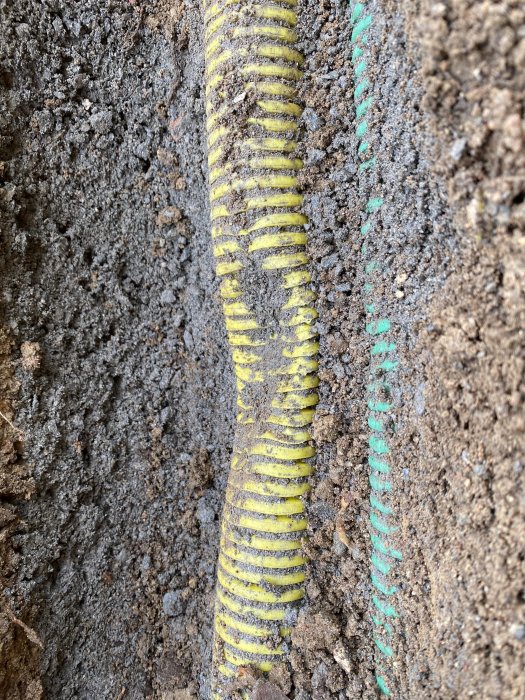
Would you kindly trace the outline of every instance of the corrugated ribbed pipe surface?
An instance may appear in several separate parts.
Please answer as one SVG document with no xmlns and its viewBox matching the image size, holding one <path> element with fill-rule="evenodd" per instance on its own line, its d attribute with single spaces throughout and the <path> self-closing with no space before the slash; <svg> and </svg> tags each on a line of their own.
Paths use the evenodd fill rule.
<svg viewBox="0 0 525 700">
<path fill-rule="evenodd" d="M 303 59 L 296 47 L 297 0 L 263 1 L 221 0 L 205 3 L 206 97 L 212 242 L 237 385 L 237 421 L 230 473 L 223 510 L 218 571 L 212 692 L 215 698 L 229 697 L 229 684 L 246 665 L 266 672 L 285 658 L 289 633 L 304 594 L 305 560 L 300 545 L 307 526 L 302 496 L 306 495 L 315 451 L 311 441 L 310 425 L 318 398 L 316 315 L 306 248 L 306 221 L 296 175 L 303 165 L 296 154 L 295 138 L 301 113 L 297 90 Z"/>
</svg>

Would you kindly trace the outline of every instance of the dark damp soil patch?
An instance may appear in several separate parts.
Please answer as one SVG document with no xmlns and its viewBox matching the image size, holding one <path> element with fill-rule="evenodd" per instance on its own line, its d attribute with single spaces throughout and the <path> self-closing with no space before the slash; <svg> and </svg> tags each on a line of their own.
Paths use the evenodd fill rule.
<svg viewBox="0 0 525 700">
<path fill-rule="evenodd" d="M 16 423 L 24 433 L 23 459 L 35 482 L 31 501 L 15 491 L 10 498 L 21 524 L 11 535 L 18 557 L 5 592 L 11 611 L 36 631 L 44 646 L 39 660 L 23 648 L 23 629 L 13 626 L 18 663 L 49 698 L 204 697 L 209 652 L 219 509 L 231 442 L 233 386 L 212 266 L 203 148 L 202 53 L 200 49 L 200 16 L 197 3 L 179 7 L 173 3 L 15 1 L 1 4 L 2 235 L 4 320 L 9 330 L 19 389 Z M 3 698 L 26 698 L 28 685 L 22 670 L 5 678 Z M 23 343 L 39 344 L 39 364 L 32 372 L 22 368 Z"/>
</svg>

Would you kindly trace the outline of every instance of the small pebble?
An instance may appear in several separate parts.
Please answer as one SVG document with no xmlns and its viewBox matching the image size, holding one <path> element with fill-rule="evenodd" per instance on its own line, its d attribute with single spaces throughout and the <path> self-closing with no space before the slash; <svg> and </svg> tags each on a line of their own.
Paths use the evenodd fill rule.
<svg viewBox="0 0 525 700">
<path fill-rule="evenodd" d="M 451 158 L 455 161 L 459 161 L 463 155 L 467 142 L 466 138 L 462 138 L 455 140 L 451 148 L 450 153 Z"/>
<path fill-rule="evenodd" d="M 513 636 L 519 641 L 525 640 L 525 624 L 519 624 L 515 623 L 510 626 L 510 631 Z"/>
<path fill-rule="evenodd" d="M 346 552 L 346 545 L 342 541 L 339 536 L 336 530 L 333 536 L 333 543 L 332 550 L 335 556 L 343 556 Z"/>
<path fill-rule="evenodd" d="M 307 165 L 313 165 L 318 163 L 325 158 L 326 154 L 325 150 L 315 149 L 307 149 Z"/>
<path fill-rule="evenodd" d="M 215 518 L 215 512 L 213 508 L 209 505 L 207 503 L 205 499 L 201 498 L 198 503 L 196 511 L 196 517 L 198 521 L 202 524 L 209 524 L 213 522 Z"/>
<path fill-rule="evenodd" d="M 340 256 L 336 253 L 334 253 L 330 255 L 323 258 L 322 259 L 320 264 L 321 268 L 326 269 L 333 267 L 338 261 Z"/>
<path fill-rule="evenodd" d="M 176 297 L 171 289 L 167 289 L 163 291 L 161 295 L 160 300 L 162 304 L 172 304 L 176 301 Z"/>
<path fill-rule="evenodd" d="M 89 121 L 90 125 L 97 133 L 102 134 L 106 134 L 110 131 L 112 124 L 112 115 L 110 111 L 101 111 L 91 115 Z"/>
<path fill-rule="evenodd" d="M 186 348 L 191 351 L 194 347 L 194 343 L 193 338 L 191 332 L 187 329 L 186 329 L 183 334 L 183 338 Z"/>
<path fill-rule="evenodd" d="M 321 121 L 317 113 L 313 109 L 309 108 L 305 108 L 302 117 L 305 124 L 308 130 L 315 131 L 319 129 L 321 125 Z"/>
<path fill-rule="evenodd" d="M 181 593 L 178 589 L 173 591 L 168 591 L 163 597 L 162 601 L 163 611 L 166 616 L 170 617 L 174 617 L 182 614 L 184 608 L 184 604 L 181 598 Z"/>
</svg>

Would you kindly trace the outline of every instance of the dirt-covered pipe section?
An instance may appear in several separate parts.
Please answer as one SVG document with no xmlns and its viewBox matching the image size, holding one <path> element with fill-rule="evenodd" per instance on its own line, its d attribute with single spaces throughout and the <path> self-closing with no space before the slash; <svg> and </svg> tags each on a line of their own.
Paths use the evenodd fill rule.
<svg viewBox="0 0 525 700">
<path fill-rule="evenodd" d="M 216 641 L 214 665 L 217 696 L 228 695 L 227 680 L 237 675 L 239 667 L 254 666 L 265 672 L 284 657 L 297 606 L 304 595 L 305 562 L 300 543 L 307 526 L 301 497 L 308 491 L 314 451 L 309 427 L 318 398 L 316 313 L 305 245 L 307 219 L 301 209 L 303 198 L 298 189 L 297 172 L 301 167 L 294 140 L 301 111 L 297 89 L 303 57 L 296 49 L 296 1 L 251 3 L 223 1 L 209 3 L 205 9 L 206 69 L 206 97 L 209 175 L 213 249 L 237 383 L 237 427 L 223 515 L 219 561 L 215 623 Z"/>
</svg>

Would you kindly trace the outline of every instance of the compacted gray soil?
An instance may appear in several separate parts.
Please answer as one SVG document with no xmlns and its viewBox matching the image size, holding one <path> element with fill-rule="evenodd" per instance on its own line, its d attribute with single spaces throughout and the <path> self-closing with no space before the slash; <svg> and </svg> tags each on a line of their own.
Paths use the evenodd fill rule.
<svg viewBox="0 0 525 700">
<path fill-rule="evenodd" d="M 0 324 L 0 578 L 0 699 L 194 700 L 207 698 L 211 651 L 214 574 L 221 505 L 233 435 L 235 389 L 213 269 L 207 199 L 201 7 L 195 0 L 0 0 Z M 292 638 L 291 664 L 274 675 L 273 699 L 320 700 L 376 698 L 369 612 L 367 431 L 364 414 L 368 340 L 364 331 L 362 262 L 356 237 L 360 209 L 374 187 L 385 194 L 376 245 L 383 264 L 382 307 L 393 323 L 401 361 L 396 383 L 395 489 L 404 562 L 399 571 L 400 636 L 395 651 L 396 698 L 517 700 L 525 695 L 525 633 L 524 354 L 525 184 L 524 125 L 525 8 L 511 1 L 371 2 L 376 19 L 371 35 L 375 103 L 371 131 L 379 165 L 372 176 L 356 172 L 348 3 L 300 1 L 301 47 L 307 59 L 302 91 L 305 108 L 300 146 L 306 165 L 302 178 L 311 222 L 309 244 L 320 318 L 322 395 L 314 427 L 319 453 L 309 504 L 311 562 L 306 603 Z"/>
</svg>

